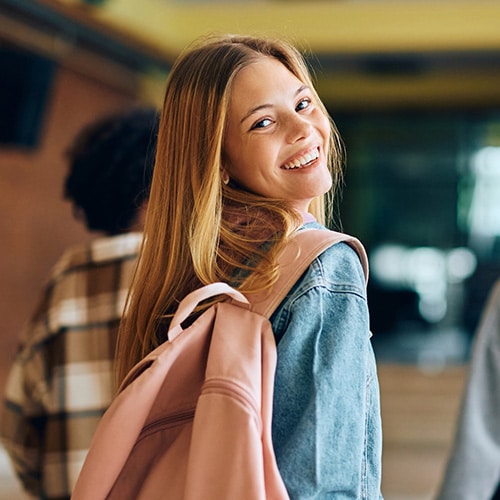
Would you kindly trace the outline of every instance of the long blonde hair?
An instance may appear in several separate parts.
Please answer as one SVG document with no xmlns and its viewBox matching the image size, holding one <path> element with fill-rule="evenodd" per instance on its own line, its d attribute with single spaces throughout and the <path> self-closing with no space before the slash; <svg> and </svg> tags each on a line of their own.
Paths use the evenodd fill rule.
<svg viewBox="0 0 500 500">
<path fill-rule="evenodd" d="M 182 298 L 198 286 L 216 281 L 230 282 L 244 292 L 267 289 L 277 278 L 276 256 L 289 235 L 301 224 L 301 218 L 282 200 L 264 198 L 223 183 L 221 177 L 222 146 L 231 87 L 236 74 L 261 55 L 275 57 L 300 80 L 309 86 L 326 116 L 327 112 L 315 91 L 306 64 L 296 48 L 284 41 L 244 36 L 226 35 L 206 40 L 189 49 L 178 58 L 168 78 L 159 130 L 156 160 L 144 231 L 144 240 L 138 267 L 129 295 L 126 314 L 121 324 L 117 351 L 118 375 L 120 381 L 133 365 L 165 339 L 166 329 L 165 324 Z M 340 182 L 342 160 L 340 139 L 332 121 L 330 164 L 335 187 Z M 321 196 L 312 202 L 310 210 L 318 221 L 325 223 L 325 197 Z M 252 280 L 245 279 L 251 273 Z"/>
</svg>

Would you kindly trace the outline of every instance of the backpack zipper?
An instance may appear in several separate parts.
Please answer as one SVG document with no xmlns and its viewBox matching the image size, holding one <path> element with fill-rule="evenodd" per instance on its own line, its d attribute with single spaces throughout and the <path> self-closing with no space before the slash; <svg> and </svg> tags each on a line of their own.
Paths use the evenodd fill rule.
<svg viewBox="0 0 500 500">
<path fill-rule="evenodd" d="M 144 426 L 137 441 L 139 441 L 146 437 L 155 432 L 160 428 L 179 425 L 186 421 L 194 419 L 195 408 L 190 408 L 185 410 L 159 418 L 148 424 Z"/>
<path fill-rule="evenodd" d="M 260 410 L 258 408 L 252 393 L 239 384 L 229 379 L 208 379 L 203 385 L 201 394 L 214 393 L 225 394 L 235 399 L 244 406 L 248 408 L 258 423 L 261 428 Z M 160 428 L 179 425 L 194 418 L 195 408 L 193 407 L 166 416 L 158 419 L 144 426 L 137 441 L 140 441 L 156 431 Z"/>
</svg>

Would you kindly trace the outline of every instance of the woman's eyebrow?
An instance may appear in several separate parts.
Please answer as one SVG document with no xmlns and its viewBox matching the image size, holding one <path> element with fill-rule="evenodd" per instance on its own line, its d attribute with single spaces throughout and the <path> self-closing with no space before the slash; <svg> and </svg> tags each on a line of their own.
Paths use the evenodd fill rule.
<svg viewBox="0 0 500 500">
<path fill-rule="evenodd" d="M 304 91 L 305 90 L 309 89 L 309 86 L 305 84 L 304 84 L 300 86 L 296 93 L 296 95 L 297 95 Z"/>
<path fill-rule="evenodd" d="M 256 112 L 266 108 L 271 108 L 274 106 L 271 104 L 263 104 L 258 106 L 257 106 L 254 108 L 250 109 L 248 113 L 240 120 L 240 124 L 242 123 L 253 114 L 256 113 Z"/>
<path fill-rule="evenodd" d="M 242 123 L 253 114 L 256 112 L 266 108 L 271 108 L 275 105 L 271 104 L 261 104 L 249 110 L 243 117 L 240 121 L 240 125 Z M 295 93 L 296 96 L 303 92 L 305 90 L 309 88 L 308 85 L 303 84 L 299 87 Z"/>
</svg>

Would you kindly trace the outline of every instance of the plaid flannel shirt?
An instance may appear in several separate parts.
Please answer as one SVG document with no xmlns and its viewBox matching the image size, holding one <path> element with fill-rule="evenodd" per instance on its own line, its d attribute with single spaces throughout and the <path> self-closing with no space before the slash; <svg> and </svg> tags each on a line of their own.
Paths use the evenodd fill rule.
<svg viewBox="0 0 500 500">
<path fill-rule="evenodd" d="M 44 499 L 68 499 L 76 480 L 98 421 L 114 396 L 114 379 L 113 363 L 116 335 L 142 237 L 138 232 L 97 239 L 86 246 L 75 247 L 66 251 L 55 267 L 36 310 L 22 332 L 19 349 L 8 377 L 0 432 L 1 438 L 24 488 L 31 494 Z"/>
</svg>

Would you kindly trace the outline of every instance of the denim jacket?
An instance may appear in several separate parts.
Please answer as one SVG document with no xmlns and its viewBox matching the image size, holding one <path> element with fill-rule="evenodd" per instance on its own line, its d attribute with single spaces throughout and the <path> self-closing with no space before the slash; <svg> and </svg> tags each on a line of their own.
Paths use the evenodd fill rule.
<svg viewBox="0 0 500 500">
<path fill-rule="evenodd" d="M 272 436 L 278 465 L 291 499 L 380 499 L 382 438 L 378 381 L 375 360 L 370 339 L 369 321 L 364 274 L 357 253 L 347 243 L 339 243 L 329 248 L 312 263 L 271 317 L 272 326 L 278 342 L 278 357 L 275 381 Z M 314 221 L 305 226 L 322 227 Z"/>
</svg>

